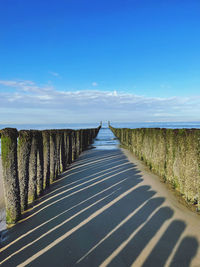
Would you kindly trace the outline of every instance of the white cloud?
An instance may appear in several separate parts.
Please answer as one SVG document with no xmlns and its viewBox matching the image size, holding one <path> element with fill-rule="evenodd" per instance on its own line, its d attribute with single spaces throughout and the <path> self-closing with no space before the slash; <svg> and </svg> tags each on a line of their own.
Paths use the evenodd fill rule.
<svg viewBox="0 0 200 267">
<path fill-rule="evenodd" d="M 55 77 L 60 77 L 60 74 L 56 72 L 49 71 L 50 74 Z"/>
<path fill-rule="evenodd" d="M 92 85 L 93 87 L 94 85 L 94 87 L 98 85 L 98 83 L 97 82 L 93 82 Z"/>
<path fill-rule="evenodd" d="M 12 87 L 17 87 L 30 86 L 34 85 L 34 82 L 26 80 L 27 81 L 14 81 L 4 80 L 0 80 L 0 85 L 2 85 Z"/>
<path fill-rule="evenodd" d="M 116 89 L 113 93 L 114 96 L 118 96 L 117 93 Z"/>
<path fill-rule="evenodd" d="M 200 96 L 196 97 L 172 97 L 166 98 L 141 96 L 129 93 L 122 93 L 115 90 L 113 92 L 96 90 L 70 91 L 60 91 L 48 86 L 39 86 L 31 81 L 8 81 L 0 80 L 0 93 L 1 121 L 7 121 L 8 109 L 11 118 L 12 116 L 13 123 L 24 120 L 33 122 L 45 122 L 47 118 L 53 122 L 90 122 L 103 120 L 120 121 L 157 121 L 196 120 L 200 120 L 199 112 L 200 106 Z M 12 91 L 6 89 L 12 87 Z M 16 113 L 16 110 L 21 111 Z M 39 115 L 38 114 L 38 110 L 40 110 Z"/>
</svg>

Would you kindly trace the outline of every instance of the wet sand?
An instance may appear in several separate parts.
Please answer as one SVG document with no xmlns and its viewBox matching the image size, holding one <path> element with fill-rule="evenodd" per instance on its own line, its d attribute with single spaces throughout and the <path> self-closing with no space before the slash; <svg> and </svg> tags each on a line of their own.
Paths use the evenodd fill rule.
<svg viewBox="0 0 200 267">
<path fill-rule="evenodd" d="M 5 266 L 88 266 L 120 266 L 171 266 L 199 266 L 200 258 L 200 234 L 199 229 L 200 217 L 178 202 L 176 198 L 157 177 L 149 172 L 143 164 L 136 159 L 126 150 L 97 150 L 93 149 L 83 153 L 67 172 L 63 173 L 60 180 L 53 184 L 50 191 L 38 201 L 32 210 L 26 213 L 23 220 L 4 234 L 0 250 L 0 265 Z"/>
</svg>

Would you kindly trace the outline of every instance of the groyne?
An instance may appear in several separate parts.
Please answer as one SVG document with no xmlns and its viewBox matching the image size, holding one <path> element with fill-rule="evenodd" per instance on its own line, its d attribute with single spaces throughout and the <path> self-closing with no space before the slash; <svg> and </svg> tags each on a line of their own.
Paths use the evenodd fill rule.
<svg viewBox="0 0 200 267">
<path fill-rule="evenodd" d="M 21 214 L 28 208 L 29 204 L 33 203 L 36 199 L 42 195 L 49 185 L 59 178 L 59 174 L 66 170 L 69 164 L 71 164 L 93 141 L 93 140 L 97 135 L 101 127 L 100 125 L 98 128 L 74 130 L 69 129 L 57 130 L 46 130 L 42 131 L 38 130 L 24 130 L 18 131 L 14 128 L 5 128 L 0 131 L 3 175 L 3 180 L 5 200 L 6 210 L 6 220 L 7 224 L 12 224 L 17 222 L 21 218 Z"/>
<path fill-rule="evenodd" d="M 111 130 L 123 146 L 129 150 L 141 160 L 145 162 L 151 171 L 159 175 L 166 182 L 170 183 L 173 187 L 175 189 L 180 192 L 181 196 L 189 203 L 197 205 L 198 211 L 200 208 L 200 129 L 181 129 L 147 128 L 130 129 L 126 128 L 116 128 L 109 126 Z"/>
</svg>

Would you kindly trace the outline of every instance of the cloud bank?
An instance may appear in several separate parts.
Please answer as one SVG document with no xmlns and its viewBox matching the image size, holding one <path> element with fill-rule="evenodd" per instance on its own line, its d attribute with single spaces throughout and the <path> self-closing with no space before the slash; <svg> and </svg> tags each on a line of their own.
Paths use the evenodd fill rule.
<svg viewBox="0 0 200 267">
<path fill-rule="evenodd" d="M 40 86 L 31 81 L 12 81 L 0 80 L 0 115 L 1 113 L 0 123 L 49 123 L 96 122 L 103 120 L 108 120 L 117 122 L 162 121 L 193 121 L 200 120 L 199 112 L 200 106 L 200 96 L 194 97 L 172 97 L 168 98 L 150 97 L 141 96 L 129 93 L 118 92 L 115 89 L 114 92 L 97 90 L 67 91 L 61 91 L 49 86 Z"/>
</svg>

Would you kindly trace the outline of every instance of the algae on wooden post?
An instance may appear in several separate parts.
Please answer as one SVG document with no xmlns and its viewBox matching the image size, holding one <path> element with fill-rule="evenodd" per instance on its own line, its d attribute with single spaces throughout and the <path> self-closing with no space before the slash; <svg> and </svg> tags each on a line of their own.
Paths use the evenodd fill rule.
<svg viewBox="0 0 200 267">
<path fill-rule="evenodd" d="M 57 177 L 56 176 L 56 162 L 57 158 L 56 143 L 56 131 L 54 130 L 50 130 L 50 183 L 53 183 L 54 179 L 55 181 Z"/>
<path fill-rule="evenodd" d="M 89 129 L 89 145 L 91 145 L 93 141 L 92 129 Z"/>
<path fill-rule="evenodd" d="M 86 146 L 86 142 L 85 133 L 85 129 L 83 129 L 82 132 L 82 151 L 84 151 Z"/>
<path fill-rule="evenodd" d="M 85 129 L 85 149 L 87 149 L 88 145 L 88 129 Z"/>
<path fill-rule="evenodd" d="M 31 151 L 30 155 L 29 170 L 29 178 L 28 195 L 28 202 L 31 203 L 37 198 L 37 163 L 38 145 L 38 131 L 36 130 L 31 130 L 32 138 Z"/>
<path fill-rule="evenodd" d="M 43 141 L 42 132 L 40 131 L 38 131 L 38 142 L 37 159 L 37 195 L 40 196 L 42 194 L 43 190 L 43 174 L 44 170 L 43 155 Z"/>
<path fill-rule="evenodd" d="M 55 173 L 55 177 L 57 180 L 59 173 L 60 175 L 61 170 L 60 172 L 60 159 L 61 143 L 61 139 L 60 130 L 55 130 L 56 134 L 56 158 Z"/>
<path fill-rule="evenodd" d="M 110 126 L 110 128 L 119 139 L 122 144 L 124 145 L 138 157 L 146 163 L 152 171 L 161 176 L 165 182 L 169 182 L 187 201 L 200 207 L 200 130 L 194 129 L 171 129 L 149 128 L 132 129 L 130 134 L 129 129 L 118 129 Z"/>
<path fill-rule="evenodd" d="M 21 213 L 20 200 L 20 193 L 18 175 L 17 149 L 17 142 L 18 132 L 16 129 L 10 128 L 6 128 L 1 131 L 1 147 L 3 174 L 3 182 L 5 195 L 6 213 L 6 222 L 9 224 L 16 223 L 20 218 Z"/>
<path fill-rule="evenodd" d="M 83 149 L 83 131 L 81 128 L 79 131 L 79 153 L 82 153 Z"/>
<path fill-rule="evenodd" d="M 42 130 L 43 142 L 43 174 L 43 189 L 46 189 L 50 184 L 50 134 L 48 130 L 44 130 L 43 132 Z"/>
<path fill-rule="evenodd" d="M 65 154 L 64 157 L 65 159 L 64 172 L 67 168 L 68 163 L 69 165 L 69 130 L 64 130 L 64 138 L 63 136 L 64 140 L 64 147 L 65 145 L 64 154 Z"/>
<path fill-rule="evenodd" d="M 62 154 L 61 152 L 62 156 L 62 168 L 63 170 L 61 171 L 65 171 L 67 169 L 68 159 L 68 145 L 67 134 L 67 130 L 63 130 L 62 133 L 62 145 L 63 143 Z"/>
<path fill-rule="evenodd" d="M 90 129 L 87 129 L 87 146 L 89 146 L 91 142 L 91 134 L 90 136 L 91 132 Z"/>
<path fill-rule="evenodd" d="M 96 136 L 96 128 L 93 128 L 92 131 L 92 138 L 93 140 Z"/>
<path fill-rule="evenodd" d="M 66 168 L 66 160 L 65 155 L 66 157 L 65 151 L 66 147 L 64 146 L 66 145 L 64 139 L 64 130 L 60 130 L 59 133 L 60 131 L 59 135 L 60 133 L 60 173 L 62 173 Z"/>
<path fill-rule="evenodd" d="M 200 211 L 200 131 L 197 131 L 196 129 L 196 136 L 197 144 L 196 148 L 197 160 L 197 166 L 199 175 L 198 179 L 199 177 L 197 184 L 198 184 L 197 187 L 197 197 L 198 211 Z"/>
<path fill-rule="evenodd" d="M 28 194 L 29 174 L 29 164 L 31 148 L 32 136 L 31 131 L 27 130 L 21 130 L 20 132 L 19 130 L 18 149 L 18 169 L 19 183 L 20 191 L 21 207 L 21 211 L 23 211 L 27 209 L 28 205 Z"/>
<path fill-rule="evenodd" d="M 53 182 L 57 177 L 58 173 L 62 172 L 68 165 L 78 157 L 80 153 L 89 146 L 98 133 L 100 127 L 93 129 L 87 129 L 75 131 L 73 130 L 57 130 L 43 131 L 43 132 L 34 130 L 26 131 L 20 131 L 18 154 L 17 153 L 17 137 L 18 133 L 16 129 L 5 129 L 1 131 L 2 139 L 2 158 L 3 172 L 7 212 L 7 222 L 10 223 L 16 222 L 19 218 L 21 213 L 20 202 L 20 193 L 21 195 L 21 201 L 22 211 L 26 209 L 28 204 L 29 203 L 34 201 L 50 183 L 49 181 Z M 18 166 L 19 167 L 19 178 L 18 176 Z M 18 164 L 17 154 L 19 158 L 19 162 Z M 19 179 L 20 177 L 20 187 L 19 184 Z"/>
<path fill-rule="evenodd" d="M 80 153 L 80 132 L 78 129 L 75 133 L 76 139 L 76 149 L 75 154 L 76 152 L 76 157 L 77 159 Z"/>
<path fill-rule="evenodd" d="M 72 163 L 76 158 L 76 138 L 75 131 L 73 131 L 71 132 L 72 144 Z"/>
<path fill-rule="evenodd" d="M 68 164 L 71 164 L 72 162 L 72 130 L 67 130 L 67 136 L 68 150 Z"/>
</svg>

